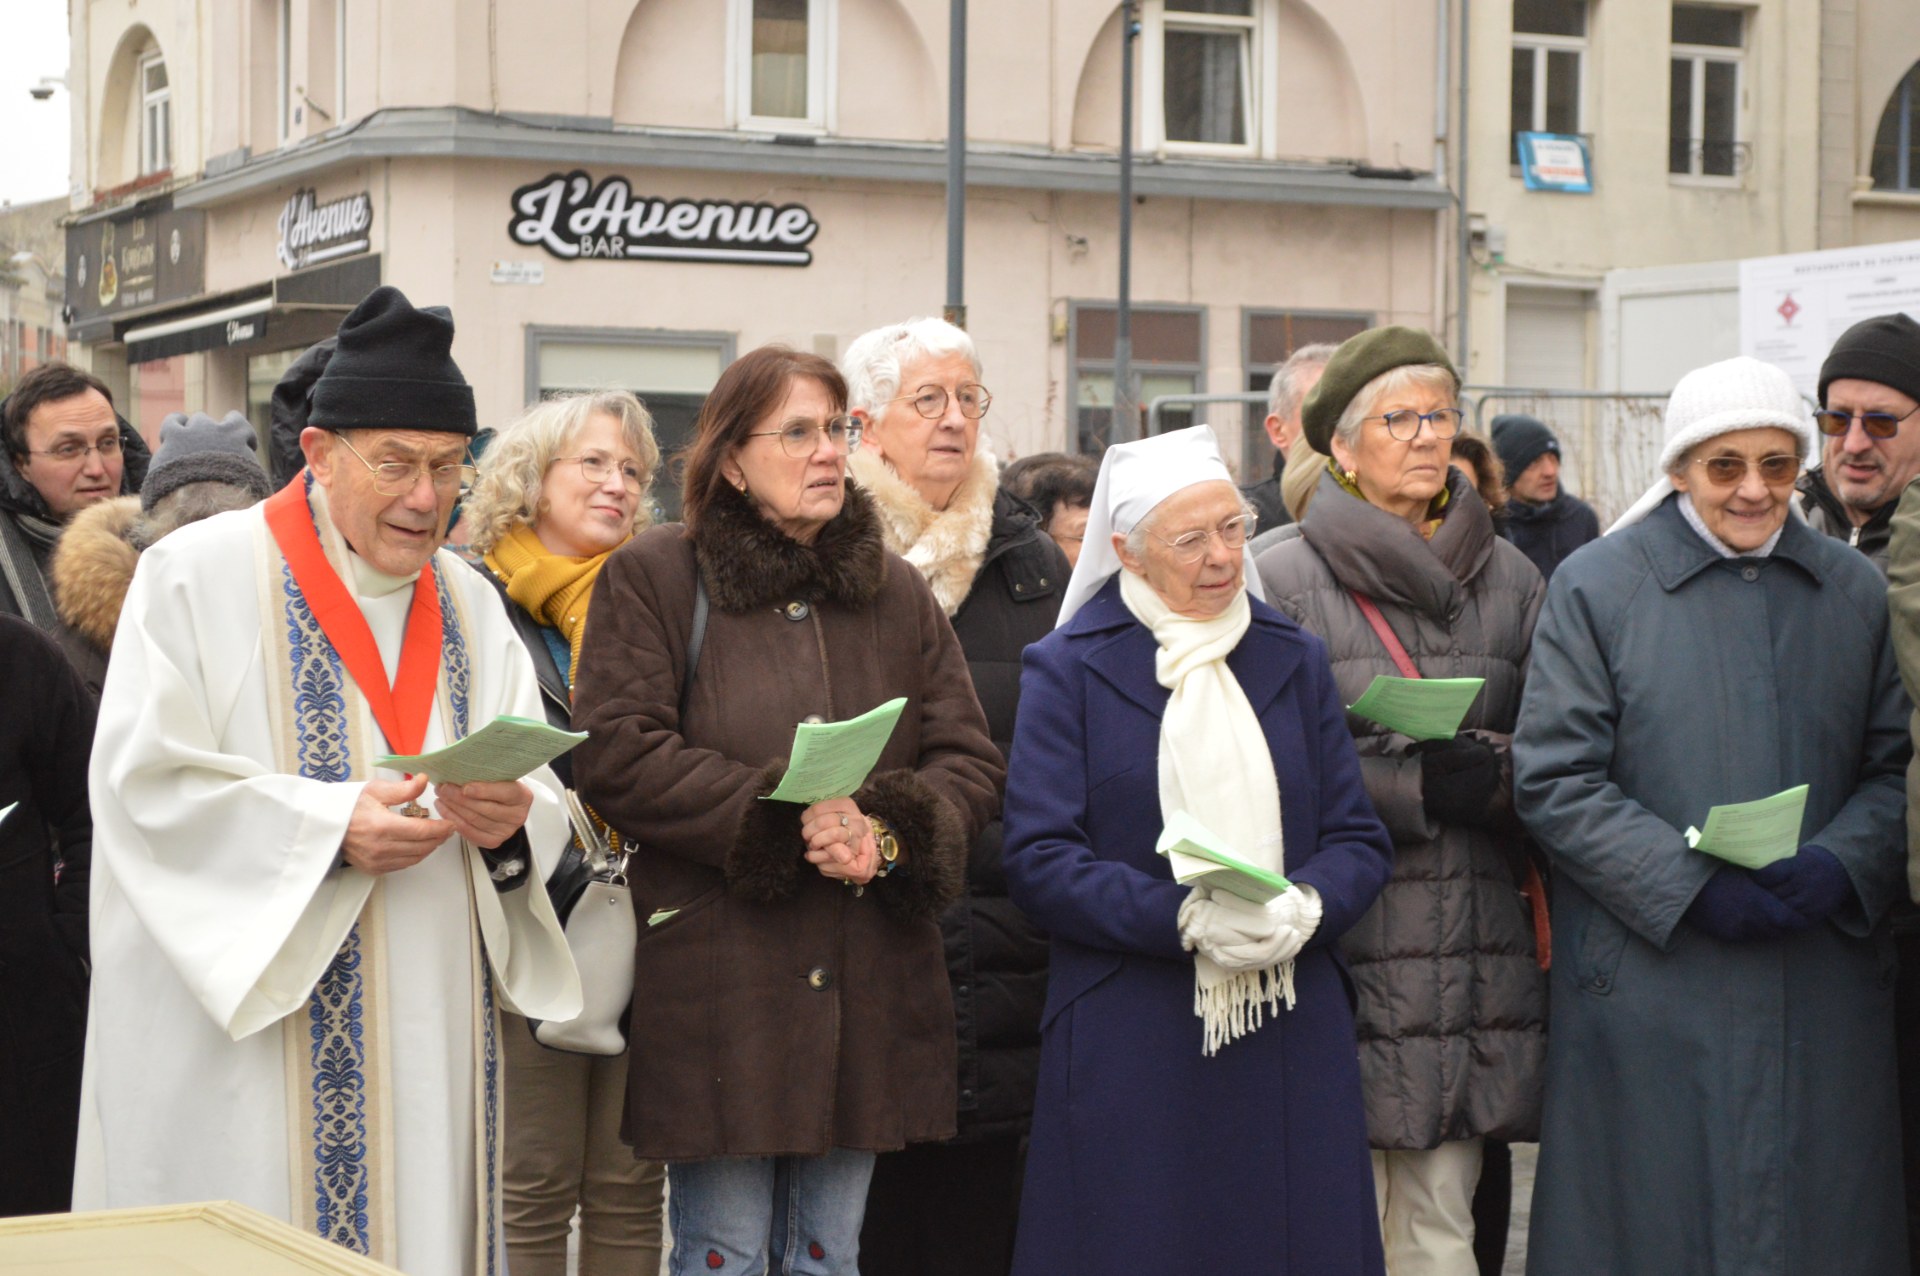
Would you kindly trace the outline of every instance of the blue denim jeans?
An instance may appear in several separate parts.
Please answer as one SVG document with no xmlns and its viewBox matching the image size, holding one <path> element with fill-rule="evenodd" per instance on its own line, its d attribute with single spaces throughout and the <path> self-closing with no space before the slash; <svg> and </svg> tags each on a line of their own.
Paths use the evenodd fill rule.
<svg viewBox="0 0 1920 1276">
<path fill-rule="evenodd" d="M 874 1160 L 873 1153 L 838 1149 L 823 1156 L 725 1159 L 668 1165 L 668 1210 L 673 1242 L 669 1273 L 680 1276 L 857 1276 L 858 1242 Z"/>
</svg>

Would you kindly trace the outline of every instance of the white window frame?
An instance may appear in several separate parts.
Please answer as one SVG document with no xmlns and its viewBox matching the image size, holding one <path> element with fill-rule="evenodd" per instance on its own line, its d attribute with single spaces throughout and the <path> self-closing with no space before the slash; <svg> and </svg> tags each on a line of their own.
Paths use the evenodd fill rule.
<svg viewBox="0 0 1920 1276">
<path fill-rule="evenodd" d="M 1669 181 L 1674 184 L 1737 187 L 1744 183 L 1745 175 L 1740 162 L 1741 147 L 1748 145 L 1747 74 L 1746 63 L 1754 16 L 1752 10 L 1733 6 L 1689 4 L 1688 8 L 1716 8 L 1738 13 L 1741 20 L 1741 41 L 1740 46 L 1671 44 L 1669 63 L 1686 60 L 1691 62 L 1688 133 L 1689 147 L 1689 169 L 1684 173 L 1668 171 Z M 1734 67 L 1734 173 L 1725 175 L 1703 173 L 1704 153 L 1693 151 L 1693 142 L 1703 141 L 1705 65 L 1709 62 L 1729 64 Z"/>
<path fill-rule="evenodd" d="M 837 0 L 808 0 L 807 113 L 805 117 L 770 117 L 753 115 L 752 54 L 752 24 L 753 0 L 730 0 L 729 27 L 730 49 L 726 64 L 727 94 L 733 127 L 745 131 L 802 134 L 829 134 L 836 128 L 837 30 Z"/>
<path fill-rule="evenodd" d="M 148 88 L 147 79 L 149 70 L 156 66 L 166 69 L 163 53 L 155 51 L 144 55 L 138 60 L 136 72 L 141 102 L 140 139 L 140 175 L 144 176 L 170 170 L 172 129 L 170 75 L 168 85 L 156 91 Z M 162 116 L 164 128 L 155 128 L 156 113 Z"/>
<path fill-rule="evenodd" d="M 1166 0 L 1143 0 L 1141 12 L 1139 144 L 1142 150 L 1163 154 L 1274 159 L 1274 129 L 1267 124 L 1277 116 L 1279 71 L 1279 0 L 1253 0 L 1251 16 L 1205 14 L 1167 9 Z M 1243 33 L 1242 92 L 1247 141 L 1239 145 L 1171 140 L 1165 135 L 1165 38 L 1168 31 L 1235 32 Z"/>
<path fill-rule="evenodd" d="M 276 74 L 277 102 L 277 144 L 284 147 L 291 139 L 291 114 L 292 0 L 278 0 L 277 11 Z"/>
<path fill-rule="evenodd" d="M 350 0 L 335 0 L 335 25 L 334 40 L 335 44 L 334 127 L 343 124 L 347 118 L 346 106 L 348 38 L 347 12 Z"/>
<path fill-rule="evenodd" d="M 1576 55 L 1577 90 L 1575 96 L 1576 119 L 1574 133 L 1583 135 L 1587 133 L 1588 56 L 1594 4 L 1589 0 L 1585 8 L 1587 35 L 1576 37 L 1514 30 L 1510 33 L 1514 51 L 1527 51 L 1532 54 L 1533 112 L 1528 131 L 1546 132 L 1548 56 L 1551 52 L 1570 52 Z M 1509 86 L 1509 114 L 1511 109 L 1511 86 Z"/>
</svg>

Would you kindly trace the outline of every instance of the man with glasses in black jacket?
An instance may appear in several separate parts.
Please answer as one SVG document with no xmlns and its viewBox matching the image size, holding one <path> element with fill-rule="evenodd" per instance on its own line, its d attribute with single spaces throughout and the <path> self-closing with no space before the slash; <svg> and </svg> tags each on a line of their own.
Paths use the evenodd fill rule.
<svg viewBox="0 0 1920 1276">
<path fill-rule="evenodd" d="M 1891 569 L 1897 585 L 1914 571 L 1914 555 L 1896 524 L 1903 491 L 1920 470 L 1920 324 L 1903 313 L 1863 319 L 1841 335 L 1821 368 L 1818 388 L 1822 407 L 1814 415 L 1823 438 L 1822 467 L 1803 476 L 1798 484 L 1800 507 L 1811 526 L 1858 547 L 1886 575 Z M 1896 977 L 1896 1025 L 1909 1250 L 1920 1271 L 1920 909 L 1903 900 L 1889 914 L 1899 964 Z M 1889 597 L 1894 646 L 1909 687 L 1914 686 L 1916 642 L 1912 589 L 1895 587 Z M 1914 806 L 1920 790 L 1911 767 L 1908 774 L 1909 884 L 1913 883 L 1917 827 Z M 1895 536 L 1903 542 L 1898 555 L 1893 554 Z"/>
<path fill-rule="evenodd" d="M 1901 313 L 1866 318 L 1841 335 L 1821 368 L 1819 382 L 1820 409 L 1814 415 L 1823 437 L 1822 466 L 1804 475 L 1798 484 L 1800 508 L 1812 527 L 1861 549 L 1885 574 L 1892 519 L 1902 492 L 1920 469 L 1920 343 L 1920 323 Z"/>
</svg>

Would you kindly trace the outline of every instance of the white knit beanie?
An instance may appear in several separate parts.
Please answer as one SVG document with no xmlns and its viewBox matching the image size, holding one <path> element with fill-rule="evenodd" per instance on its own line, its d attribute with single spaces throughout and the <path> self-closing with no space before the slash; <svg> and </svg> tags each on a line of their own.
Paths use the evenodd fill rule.
<svg viewBox="0 0 1920 1276">
<path fill-rule="evenodd" d="M 1670 397 L 1664 417 L 1665 438 L 1658 462 L 1659 472 L 1650 490 L 1608 529 L 1610 533 L 1635 523 L 1655 509 L 1674 489 L 1668 475 L 1680 458 L 1700 444 L 1725 433 L 1752 428 L 1781 428 L 1798 438 L 1801 461 L 1806 462 L 1816 453 L 1818 443 L 1809 408 L 1784 370 L 1746 355 L 1700 367 L 1681 378 Z"/>
</svg>

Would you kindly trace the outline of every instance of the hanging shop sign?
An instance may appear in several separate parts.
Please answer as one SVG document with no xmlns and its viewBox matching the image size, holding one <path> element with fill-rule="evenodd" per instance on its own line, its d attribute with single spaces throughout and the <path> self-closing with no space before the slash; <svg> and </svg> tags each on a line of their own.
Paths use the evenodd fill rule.
<svg viewBox="0 0 1920 1276">
<path fill-rule="evenodd" d="M 205 216 L 198 211 L 162 209 L 121 214 L 74 224 L 67 231 L 67 303 L 72 312 L 72 322 L 79 323 L 193 297 L 204 291 Z"/>
<path fill-rule="evenodd" d="M 1522 131 L 1518 135 L 1520 167 L 1525 190 L 1591 194 L 1593 187 L 1591 156 L 1587 140 L 1584 136 Z"/>
<path fill-rule="evenodd" d="M 315 190 L 301 189 L 290 198 L 279 216 L 277 258 L 283 266 L 292 271 L 370 250 L 372 214 L 370 194 L 364 191 L 325 203 L 318 202 Z"/>
<path fill-rule="evenodd" d="M 805 206 L 636 195 L 625 178 L 610 175 L 596 185 L 586 172 L 555 173 L 515 190 L 511 198 L 510 238 L 517 244 L 540 247 L 559 259 L 658 260 L 805 266 L 813 261 L 808 245 L 820 230 L 817 222 Z"/>
</svg>

